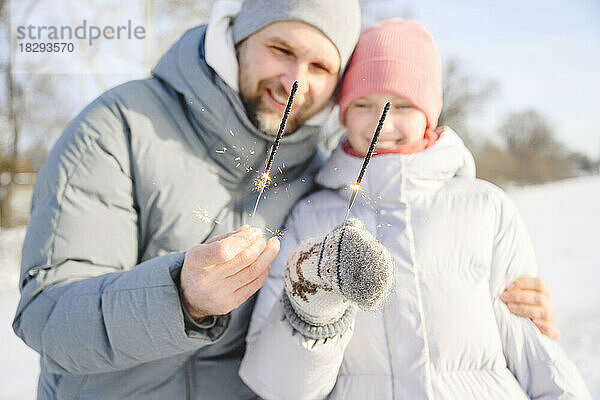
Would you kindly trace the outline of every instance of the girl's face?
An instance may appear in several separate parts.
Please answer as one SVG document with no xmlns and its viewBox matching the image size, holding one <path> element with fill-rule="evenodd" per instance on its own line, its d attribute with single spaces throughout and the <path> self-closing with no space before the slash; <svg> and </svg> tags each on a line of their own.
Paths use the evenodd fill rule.
<svg viewBox="0 0 600 400">
<path fill-rule="evenodd" d="M 414 106 L 407 100 L 396 95 L 383 93 L 377 93 L 364 96 L 355 100 L 346 108 L 344 124 L 348 132 L 348 141 L 354 151 L 363 154 L 367 153 L 374 133 L 386 103 L 390 102 L 391 106 L 388 112 L 375 149 L 389 151 L 402 145 L 412 144 L 424 138 L 427 122 L 425 114 Z"/>
</svg>

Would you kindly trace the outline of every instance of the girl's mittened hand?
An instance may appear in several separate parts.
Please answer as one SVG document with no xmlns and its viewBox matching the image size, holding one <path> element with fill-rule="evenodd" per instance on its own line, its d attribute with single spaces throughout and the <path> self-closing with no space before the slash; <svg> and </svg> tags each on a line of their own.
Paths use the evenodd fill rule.
<svg viewBox="0 0 600 400">
<path fill-rule="evenodd" d="M 325 235 L 309 239 L 301 243 L 288 260 L 284 278 L 285 284 L 285 294 L 294 310 L 302 320 L 312 325 L 323 326 L 339 320 L 350 307 L 355 305 L 367 311 L 381 308 L 393 285 L 394 263 L 389 251 L 366 229 L 361 221 L 352 217 Z"/>
</svg>

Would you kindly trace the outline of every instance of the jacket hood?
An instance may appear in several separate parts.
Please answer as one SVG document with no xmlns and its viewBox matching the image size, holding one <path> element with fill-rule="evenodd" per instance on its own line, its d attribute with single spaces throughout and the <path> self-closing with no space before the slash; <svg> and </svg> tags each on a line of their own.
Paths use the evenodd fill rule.
<svg viewBox="0 0 600 400">
<path fill-rule="evenodd" d="M 365 204 L 376 203 L 383 206 L 392 206 L 400 202 L 406 202 L 423 192 L 437 190 L 451 179 L 457 177 L 475 178 L 475 165 L 472 155 L 458 135 L 452 130 L 446 127 L 436 142 L 430 147 L 421 152 L 407 155 L 401 154 L 384 154 L 375 156 L 371 159 L 361 183 L 361 192 L 355 201 Z M 323 187 L 337 191 L 340 195 L 349 199 L 352 193 L 349 185 L 355 183 L 364 159 L 346 154 L 340 144 L 316 177 L 316 182 Z"/>
<path fill-rule="evenodd" d="M 177 93 L 189 119 L 192 123 L 200 140 L 204 143 L 209 155 L 220 165 L 235 178 L 242 179 L 249 170 L 259 170 L 263 168 L 265 159 L 274 137 L 266 135 L 254 127 L 247 116 L 242 102 L 237 92 L 225 83 L 206 62 L 203 53 L 206 25 L 190 29 L 176 42 L 160 60 L 152 72 L 154 76 L 160 79 Z M 276 165 L 283 161 L 287 167 L 301 166 L 314 155 L 319 138 L 320 128 L 315 126 L 303 126 L 292 134 L 282 138 L 277 154 Z"/>
</svg>

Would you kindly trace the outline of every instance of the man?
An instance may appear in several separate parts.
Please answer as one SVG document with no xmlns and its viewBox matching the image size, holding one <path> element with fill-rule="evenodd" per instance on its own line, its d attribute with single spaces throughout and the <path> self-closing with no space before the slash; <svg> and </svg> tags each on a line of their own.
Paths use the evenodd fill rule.
<svg viewBox="0 0 600 400">
<path fill-rule="evenodd" d="M 49 155 L 36 183 L 31 218 L 23 250 L 21 282 L 22 297 L 12 326 L 17 334 L 42 356 L 38 398 L 65 398 L 140 399 L 248 398 L 255 397 L 237 376 L 255 293 L 264 282 L 279 246 L 277 239 L 264 240 L 258 229 L 247 227 L 257 193 L 252 191 L 255 175 L 263 166 L 293 81 L 300 83 L 291 115 L 274 163 L 282 169 L 276 173 L 253 221 L 257 227 L 274 230 L 281 227 L 291 206 L 311 188 L 312 177 L 324 159 L 317 150 L 320 123 L 328 112 L 333 92 L 360 32 L 360 12 L 357 0 L 345 1 L 342 8 L 337 0 L 248 0 L 241 6 L 233 2 L 216 3 L 209 25 L 190 30 L 161 58 L 150 79 L 130 82 L 104 93 L 71 122 Z"/>
</svg>

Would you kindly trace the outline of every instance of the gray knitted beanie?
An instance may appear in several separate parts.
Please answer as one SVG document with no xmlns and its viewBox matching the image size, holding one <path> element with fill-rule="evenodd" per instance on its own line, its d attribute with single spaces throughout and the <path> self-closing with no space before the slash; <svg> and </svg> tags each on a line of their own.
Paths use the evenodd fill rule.
<svg viewBox="0 0 600 400">
<path fill-rule="evenodd" d="M 340 76 L 345 68 L 360 34 L 361 26 L 361 13 L 358 0 L 244 0 L 240 13 L 236 16 L 233 26 L 233 40 L 236 45 L 249 36 L 261 29 L 274 22 L 291 20 L 303 22 L 313 26 L 325 34 L 337 48 L 341 61 Z"/>
</svg>

